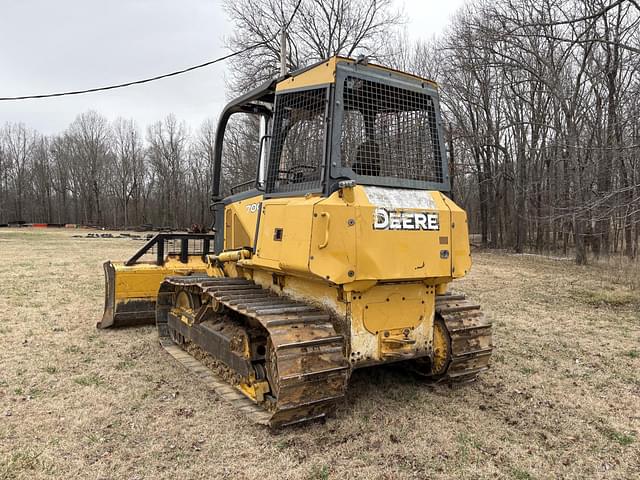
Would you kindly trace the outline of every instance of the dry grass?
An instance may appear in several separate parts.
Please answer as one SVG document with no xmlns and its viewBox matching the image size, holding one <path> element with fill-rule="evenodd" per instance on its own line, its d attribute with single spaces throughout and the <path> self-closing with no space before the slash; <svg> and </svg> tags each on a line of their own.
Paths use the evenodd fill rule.
<svg viewBox="0 0 640 480">
<path fill-rule="evenodd" d="M 125 478 L 259 478 L 264 479 L 395 478 L 637 478 L 640 467 L 640 298 L 637 271 L 611 265 L 578 268 L 569 262 L 529 256 L 477 253 L 473 273 L 457 286 L 482 304 L 494 323 L 495 352 L 493 368 L 473 385 L 454 389 L 424 385 L 397 367 L 355 371 L 346 400 L 339 406 L 336 419 L 275 433 L 254 425 L 207 391 L 158 347 L 153 327 L 113 331 L 97 331 L 94 324 L 101 314 L 103 298 L 101 260 L 122 259 L 139 246 L 137 242 L 121 239 L 73 239 L 67 231 L 1 230 L 0 235 L 0 469 L 0 478 Z"/>
</svg>

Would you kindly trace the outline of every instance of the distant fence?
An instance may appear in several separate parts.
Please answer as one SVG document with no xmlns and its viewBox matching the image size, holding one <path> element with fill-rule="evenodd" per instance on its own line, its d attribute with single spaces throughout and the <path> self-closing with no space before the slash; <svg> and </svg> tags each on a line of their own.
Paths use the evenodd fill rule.
<svg viewBox="0 0 640 480">
<path fill-rule="evenodd" d="M 31 228 L 95 228 L 93 227 L 83 227 L 79 225 L 75 224 L 48 223 L 38 223 L 16 222 L 11 222 L 7 223 L 0 223 L 0 228 L 18 228 L 22 227 L 26 228 L 30 227 Z"/>
</svg>

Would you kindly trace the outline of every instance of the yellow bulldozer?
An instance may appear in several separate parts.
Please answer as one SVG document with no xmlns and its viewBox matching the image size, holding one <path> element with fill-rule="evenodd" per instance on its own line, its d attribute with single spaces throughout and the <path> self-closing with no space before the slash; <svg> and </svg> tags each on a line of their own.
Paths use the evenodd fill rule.
<svg viewBox="0 0 640 480">
<path fill-rule="evenodd" d="M 105 263 L 106 290 L 105 309 L 99 328 L 156 322 L 162 347 L 212 389 L 258 423 L 278 427 L 326 417 L 344 395 L 351 372 L 356 368 L 400 362 L 418 375 L 436 382 L 470 382 L 488 367 L 492 350 L 491 327 L 478 307 L 460 294 L 447 293 L 450 282 L 469 273 L 471 262 L 466 213 L 449 198 L 450 183 L 436 83 L 359 59 L 334 57 L 272 81 L 229 103 L 221 114 L 216 132 L 213 195 L 213 233 L 159 233 L 125 263 Z M 258 116 L 261 132 L 255 180 L 235 187 L 229 197 L 220 197 L 224 138 L 229 119 L 239 113 Z"/>
</svg>

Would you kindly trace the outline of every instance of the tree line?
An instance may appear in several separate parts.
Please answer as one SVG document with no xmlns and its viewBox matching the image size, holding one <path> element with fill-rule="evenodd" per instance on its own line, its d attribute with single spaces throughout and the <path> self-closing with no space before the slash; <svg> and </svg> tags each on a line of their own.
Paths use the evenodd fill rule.
<svg viewBox="0 0 640 480">
<path fill-rule="evenodd" d="M 402 55 L 394 57 L 400 67 L 440 80 L 448 129 L 448 140 L 456 195 L 471 213 L 472 224 L 486 246 L 525 251 L 574 250 L 577 263 L 586 263 L 588 251 L 597 257 L 619 251 L 631 259 L 637 257 L 640 228 L 640 11 L 636 1 L 585 0 L 488 0 L 475 2 L 458 12 L 445 36 L 434 42 L 397 46 Z"/>
<path fill-rule="evenodd" d="M 146 224 L 164 228 L 185 228 L 193 224 L 206 225 L 210 223 L 209 211 L 214 130 L 213 121 L 208 119 L 193 133 L 172 115 L 149 126 L 144 134 L 134 120 L 119 118 L 111 122 L 93 110 L 79 115 L 65 131 L 58 135 L 44 136 L 22 124 L 8 123 L 0 129 L 0 223 L 21 221 L 106 226 L 124 228 Z"/>
<path fill-rule="evenodd" d="M 617 253 L 636 258 L 640 231 L 640 8 L 635 0 L 477 0 L 461 8 L 438 39 L 411 41 L 402 30 L 403 16 L 390 0 L 302 0 L 287 35 L 287 65 L 293 70 L 335 54 L 350 55 L 364 54 L 376 60 L 439 82 L 454 199 L 469 212 L 471 229 L 484 247 L 543 252 L 573 252 L 578 263 L 586 263 L 589 254 L 597 257 Z M 126 226 L 146 223 L 174 228 L 210 223 L 209 204 L 215 123 L 210 119 L 193 132 L 172 115 L 142 130 L 131 120 L 118 119 L 111 123 L 97 112 L 85 112 L 59 135 L 43 136 L 21 124 L 6 124 L 0 132 L 0 223 L 15 220 Z M 238 0 L 225 2 L 226 12 L 234 27 L 226 46 L 235 51 L 260 42 L 266 43 L 231 60 L 228 92 L 237 95 L 277 75 L 280 56 L 278 30 L 298 6 L 298 0 Z M 226 132 L 223 171 L 224 188 L 253 178 L 259 147 L 257 123 L 247 117 L 233 122 Z"/>
</svg>

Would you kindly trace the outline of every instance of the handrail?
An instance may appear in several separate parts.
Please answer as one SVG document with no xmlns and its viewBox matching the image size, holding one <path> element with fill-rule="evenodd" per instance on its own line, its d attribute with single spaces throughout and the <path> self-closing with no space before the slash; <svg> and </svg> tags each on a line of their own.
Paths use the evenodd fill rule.
<svg viewBox="0 0 640 480">
<path fill-rule="evenodd" d="M 237 184 L 233 185 L 230 189 L 232 194 L 239 193 L 243 190 L 238 189 L 249 186 L 255 184 L 256 180 L 252 179 L 247 181 Z"/>
<path fill-rule="evenodd" d="M 189 251 L 189 240 L 203 240 L 203 245 L 201 254 L 203 261 L 206 261 L 206 257 L 211 251 L 211 242 L 214 238 L 215 234 L 211 233 L 163 233 L 157 234 L 152 238 L 129 259 L 125 262 L 125 266 L 131 266 L 137 263 L 137 261 L 153 247 L 157 245 L 156 254 L 156 265 L 160 266 L 164 264 L 165 252 L 165 245 L 168 240 L 180 240 L 180 261 L 183 263 L 188 263 Z"/>
</svg>

